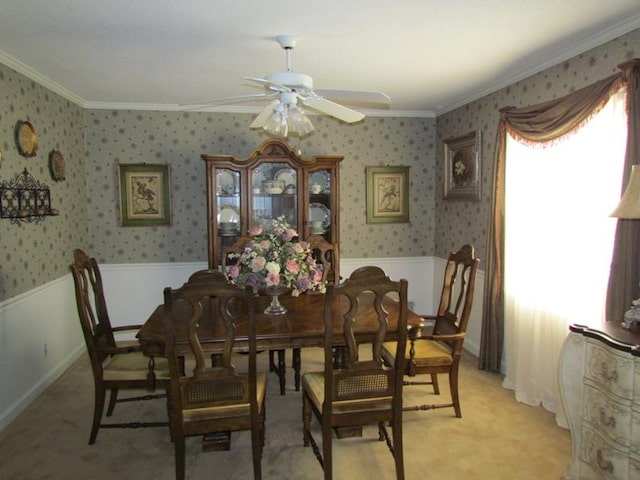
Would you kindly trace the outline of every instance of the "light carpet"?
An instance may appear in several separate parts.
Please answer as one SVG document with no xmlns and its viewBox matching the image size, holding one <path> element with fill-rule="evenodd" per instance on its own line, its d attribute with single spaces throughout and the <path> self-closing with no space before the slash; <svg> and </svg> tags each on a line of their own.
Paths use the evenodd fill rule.
<svg viewBox="0 0 640 480">
<path fill-rule="evenodd" d="M 570 432 L 557 426 L 552 414 L 539 407 L 532 407 L 517 403 L 512 392 L 501 387 L 502 376 L 477 370 L 477 359 L 465 353 L 460 372 L 461 419 L 455 418 L 452 408 L 417 412 L 405 412 L 403 426 L 406 479 L 559 480 L 571 461 Z M 93 406 L 93 386 L 88 358 L 85 354 L 0 434 L 0 478 L 7 480 L 174 479 L 174 454 L 167 428 L 129 429 L 101 429 L 95 445 L 87 445 Z M 293 389 L 293 372 L 289 367 L 286 396 L 280 396 L 276 375 L 270 373 L 267 403 L 266 441 L 262 462 L 264 479 L 322 479 L 322 471 L 310 448 L 303 447 L 301 428 L 302 395 Z M 334 479 L 395 479 L 392 457 L 384 442 L 377 441 L 377 427 L 366 426 L 362 438 L 334 439 Z M 231 451 L 203 453 L 200 438 L 188 438 L 186 465 L 187 479 L 253 479 L 249 432 L 232 433 Z M 161 400 L 118 404 L 113 417 L 114 421 L 166 420 L 165 400 Z M 433 395 L 429 386 L 405 387 L 405 405 L 449 401 L 448 386 L 445 375 L 441 381 L 441 397 Z M 322 349 L 309 348 L 302 351 L 302 370 L 322 370 Z M 259 355 L 260 368 L 266 368 L 267 353 Z"/>
</svg>

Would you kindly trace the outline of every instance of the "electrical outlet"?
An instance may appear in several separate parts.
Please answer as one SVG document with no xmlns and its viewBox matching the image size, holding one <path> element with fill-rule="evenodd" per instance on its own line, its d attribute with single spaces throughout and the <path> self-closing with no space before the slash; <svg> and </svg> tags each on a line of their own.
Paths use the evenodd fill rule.
<svg viewBox="0 0 640 480">
<path fill-rule="evenodd" d="M 48 353 L 48 350 L 47 343 L 44 343 L 44 356 L 46 357 Z"/>
</svg>

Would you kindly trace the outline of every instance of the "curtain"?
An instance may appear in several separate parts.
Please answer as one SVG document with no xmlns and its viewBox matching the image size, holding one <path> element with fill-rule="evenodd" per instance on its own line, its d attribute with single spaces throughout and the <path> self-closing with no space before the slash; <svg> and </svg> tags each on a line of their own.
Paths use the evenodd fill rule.
<svg viewBox="0 0 640 480">
<path fill-rule="evenodd" d="M 506 132 L 523 143 L 552 142 L 576 131 L 606 104 L 611 95 L 623 85 L 627 85 L 628 117 L 628 137 L 623 181 L 620 186 L 621 194 L 627 181 L 631 165 L 640 161 L 640 111 L 639 100 L 640 60 L 635 59 L 618 66 L 624 71 L 561 98 L 533 106 L 518 108 L 509 107 L 502 109 L 497 133 L 492 200 L 492 213 L 490 221 L 486 264 L 482 330 L 480 350 L 479 368 L 499 372 L 501 366 L 504 331 L 504 205 Z M 609 320 L 622 319 L 623 312 L 637 295 L 640 272 L 640 248 L 634 239 L 640 238 L 640 222 L 619 220 L 617 226 L 607 299 L 607 315 Z"/>
<path fill-rule="evenodd" d="M 556 376 L 560 352 L 570 324 L 577 323 L 599 326 L 604 317 L 605 301 L 616 223 L 616 219 L 609 216 L 620 200 L 619 186 L 622 176 L 627 134 L 624 89 L 621 88 L 605 107 L 581 129 L 561 142 L 546 142 L 543 148 L 522 144 L 508 135 L 506 151 L 504 285 L 505 310 L 504 329 L 504 387 L 514 390 L 517 401 L 533 406 L 542 405 L 545 409 L 558 414 L 557 423 L 566 427 L 566 420 L 560 407 Z"/>
</svg>

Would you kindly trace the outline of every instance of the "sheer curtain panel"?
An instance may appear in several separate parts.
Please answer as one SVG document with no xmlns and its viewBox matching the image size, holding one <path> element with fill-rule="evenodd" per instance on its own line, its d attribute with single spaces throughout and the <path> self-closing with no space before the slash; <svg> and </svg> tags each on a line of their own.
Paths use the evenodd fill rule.
<svg viewBox="0 0 640 480">
<path fill-rule="evenodd" d="M 626 121 L 624 89 L 620 89 L 599 113 L 591 118 L 574 134 L 544 144 L 526 145 L 507 135 L 506 153 L 504 289 L 505 301 L 504 340 L 505 378 L 503 386 L 514 390 L 517 401 L 536 406 L 540 405 L 552 412 L 559 412 L 558 423 L 566 426 L 562 408 L 558 408 L 557 366 L 561 348 L 571 323 L 598 325 L 604 320 L 606 293 L 615 233 L 616 219 L 609 216 L 619 201 L 626 143 Z"/>
<path fill-rule="evenodd" d="M 509 107 L 502 109 L 497 135 L 493 178 L 492 209 L 487 246 L 483 311 L 483 323 L 479 367 L 491 371 L 500 371 L 502 358 L 504 330 L 504 252 L 505 158 L 507 132 L 522 142 L 550 142 L 575 131 L 604 107 L 610 97 L 622 86 L 626 87 L 628 116 L 627 129 L 628 133 L 625 159 L 624 174 L 618 185 L 620 195 L 628 179 L 632 164 L 640 162 L 640 60 L 634 59 L 619 65 L 622 72 L 560 98 L 537 105 L 519 108 Z M 607 301 L 607 320 L 620 320 L 631 301 L 639 296 L 640 264 L 640 221 L 618 220 L 614 248 L 610 271 Z"/>
</svg>

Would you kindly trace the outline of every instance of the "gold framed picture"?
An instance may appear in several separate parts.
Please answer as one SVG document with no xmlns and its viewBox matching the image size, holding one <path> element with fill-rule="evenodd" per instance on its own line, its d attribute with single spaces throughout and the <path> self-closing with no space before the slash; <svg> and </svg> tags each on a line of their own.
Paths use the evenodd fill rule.
<svg viewBox="0 0 640 480">
<path fill-rule="evenodd" d="M 120 220 L 122 226 L 167 226 L 171 224 L 170 164 L 142 164 L 118 164 L 118 176 L 120 207 Z"/>
<path fill-rule="evenodd" d="M 480 200 L 481 170 L 481 131 L 474 131 L 462 136 L 450 139 L 444 141 L 445 173 L 444 198 L 448 200 Z"/>
<path fill-rule="evenodd" d="M 366 167 L 367 223 L 410 223 L 409 205 L 410 187 L 408 166 L 381 166 Z"/>
</svg>

